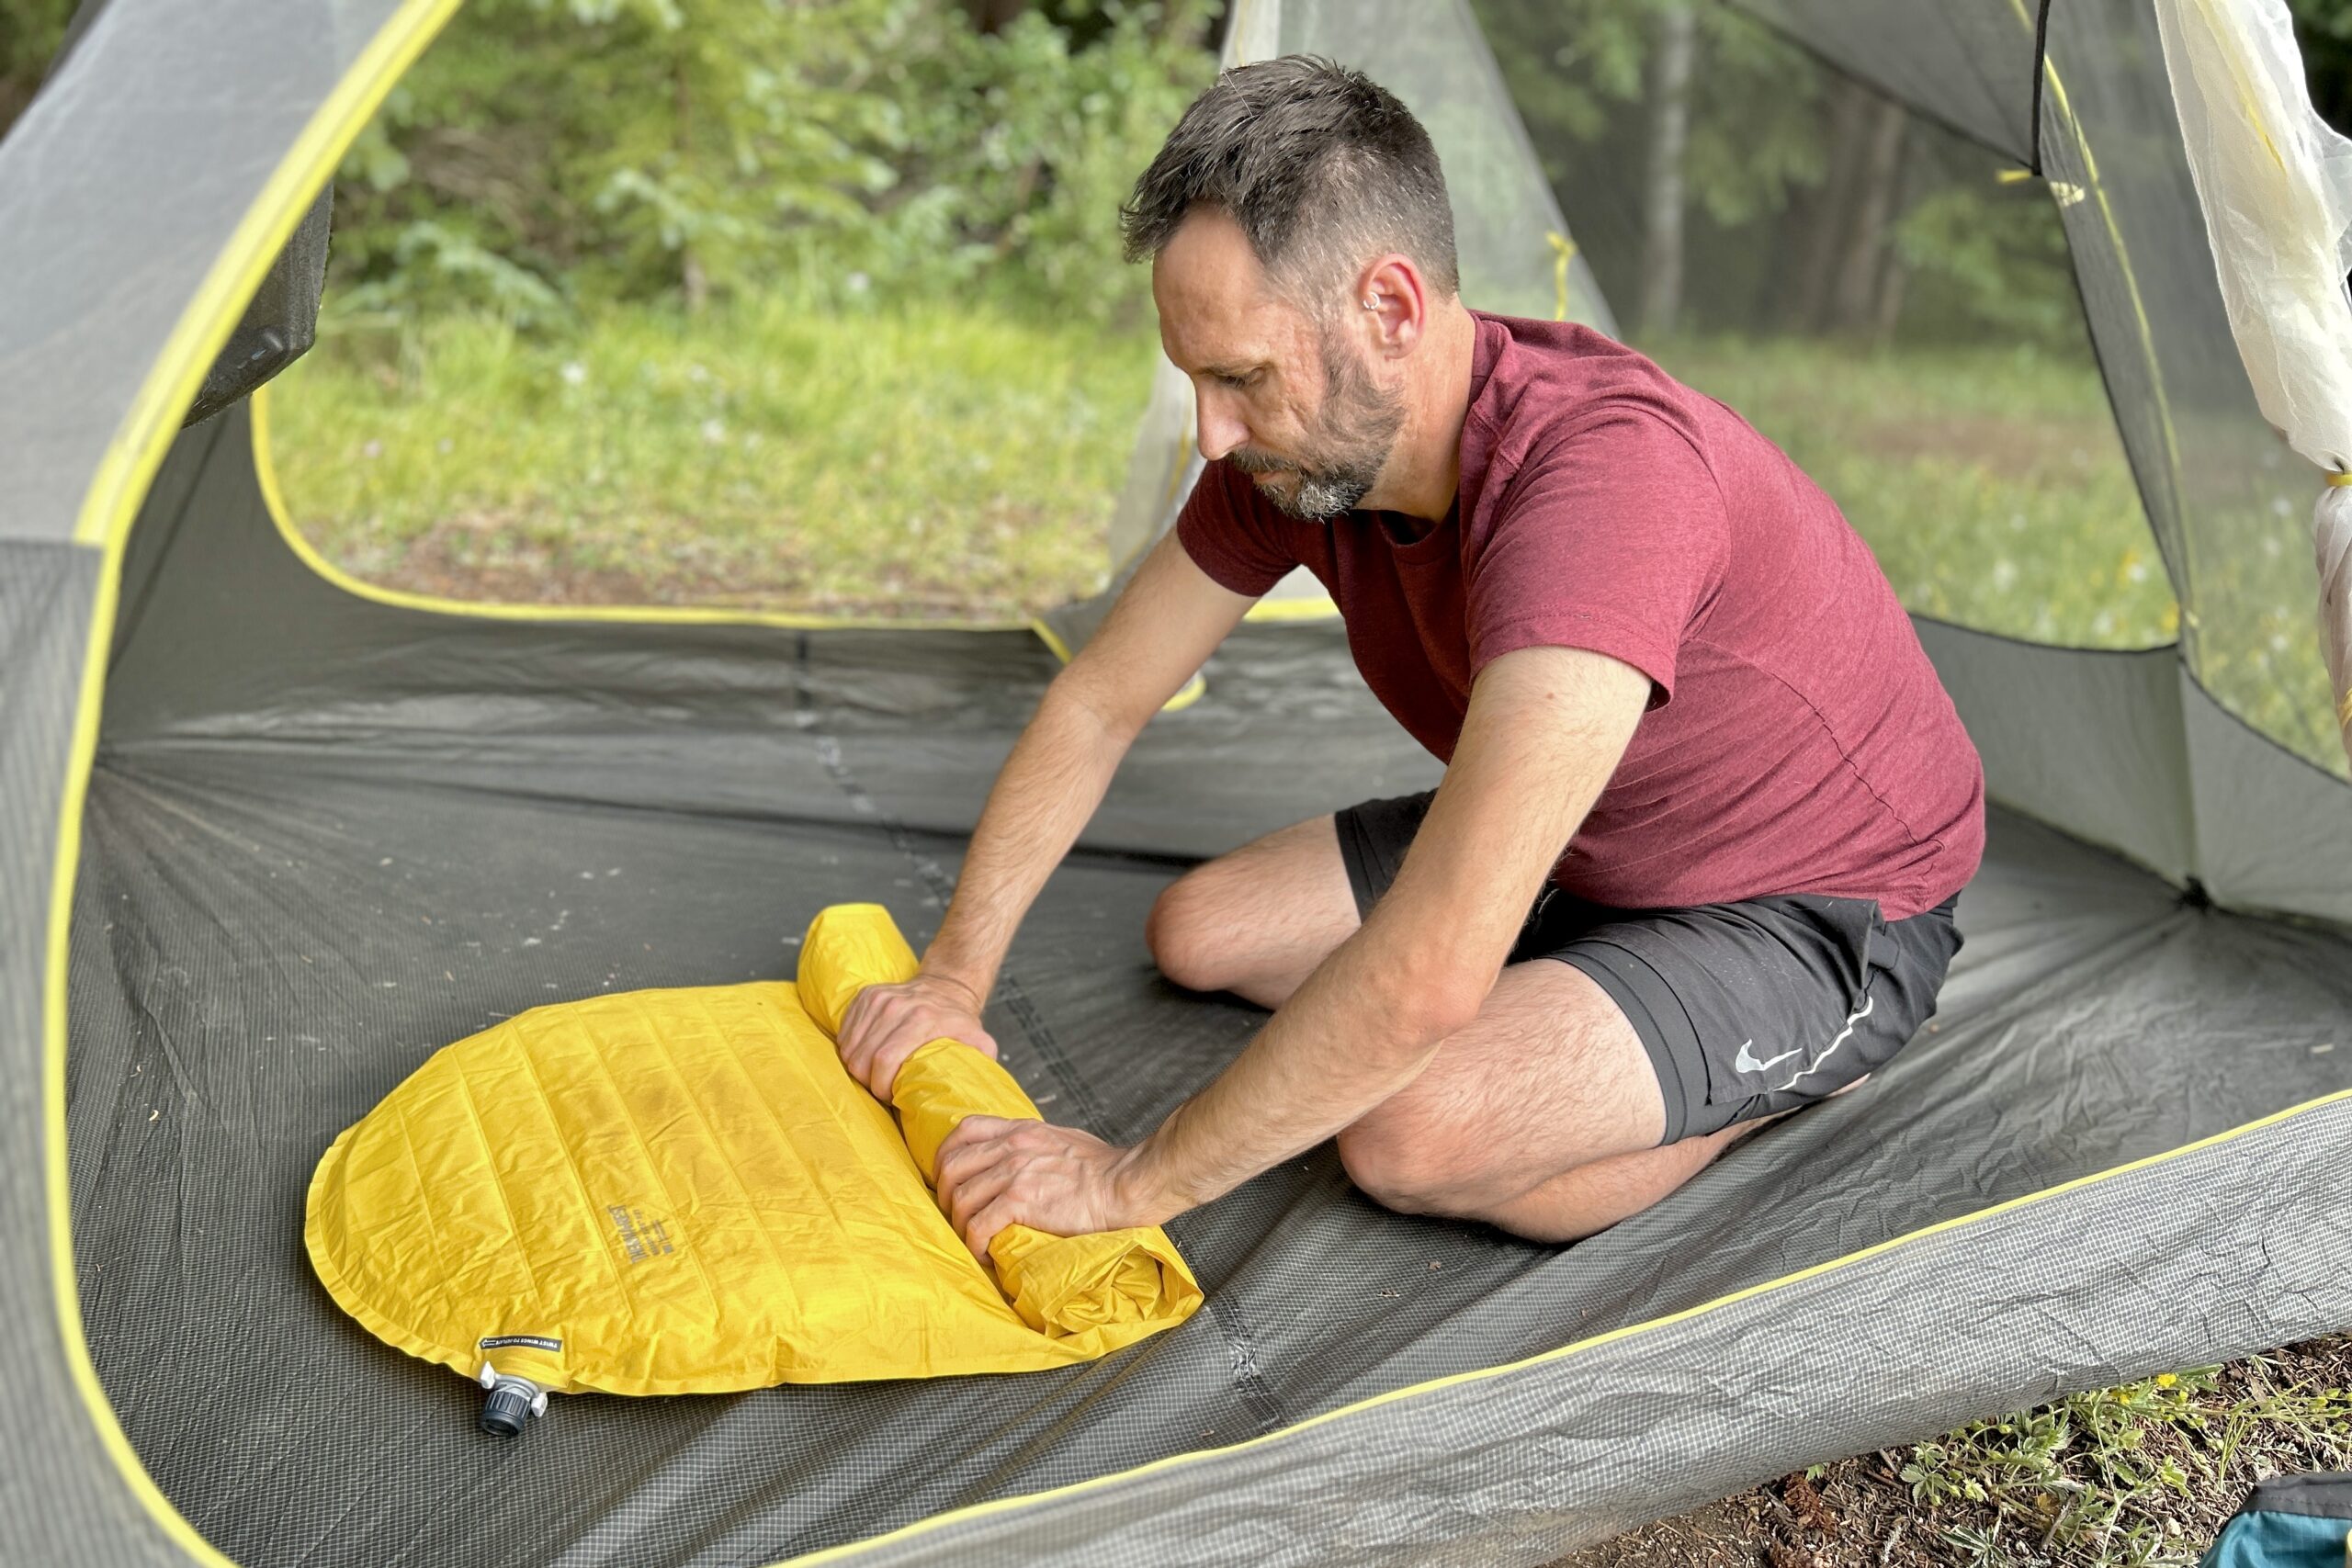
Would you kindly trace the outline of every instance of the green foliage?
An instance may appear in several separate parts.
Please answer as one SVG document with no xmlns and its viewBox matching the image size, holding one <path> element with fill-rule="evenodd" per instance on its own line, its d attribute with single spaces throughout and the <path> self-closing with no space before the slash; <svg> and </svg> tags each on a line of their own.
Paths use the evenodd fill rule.
<svg viewBox="0 0 2352 1568">
<path fill-rule="evenodd" d="M 2030 179 L 2004 186 L 1980 177 L 1946 184 L 1917 200 L 1894 225 L 1894 243 L 1914 279 L 1906 316 L 1928 335 L 1951 340 L 1989 328 L 2006 338 L 2048 345 L 2081 344 L 2084 333 L 2069 248 L 2044 186 Z"/>
<path fill-rule="evenodd" d="M 1078 6 L 1026 13 L 995 35 L 975 32 L 959 6 L 931 0 L 476 0 L 393 96 L 344 163 L 334 265 L 339 310 L 409 316 L 426 304 L 486 310 L 539 326 L 574 308 L 682 298 L 689 306 L 776 288 L 829 310 L 894 298 L 967 296 L 974 290 L 1094 321 L 1137 318 L 1146 279 L 1117 262 L 1115 209 L 1130 183 L 1215 63 L 1200 42 L 1208 0 Z"/>
<path fill-rule="evenodd" d="M 0 0 L 0 133 L 4 133 L 33 95 L 58 48 L 75 6 L 75 0 Z"/>
<path fill-rule="evenodd" d="M 1653 345 L 1656 357 L 1675 375 L 1729 405 L 1776 443 L 1832 498 L 1871 548 L 1904 604 L 1913 611 L 2009 636 L 2078 646 L 2138 649 L 2172 639 L 2178 612 L 2149 533 L 2096 367 L 2028 345 L 1870 352 L 1830 341 L 1750 341 L 1716 337 Z"/>
<path fill-rule="evenodd" d="M 698 315 L 662 306 L 608 305 L 575 333 L 528 333 L 492 314 L 444 314 L 397 332 L 334 334 L 285 375 L 272 394 L 273 447 L 283 492 L 298 524 L 331 558 L 359 575 L 459 597 L 735 604 L 903 616 L 1016 618 L 1101 585 L 1106 523 L 1148 390 L 1156 342 L 1148 328 L 1107 333 L 1081 321 L 1050 325 L 987 303 L 945 299 L 855 317 L 776 295 L 717 302 Z"/>
<path fill-rule="evenodd" d="M 1729 6 L 1674 0 L 1476 0 L 1524 119 L 1606 292 L 1623 309 L 1639 296 L 1644 265 L 1641 207 L 1649 162 L 1650 57 L 1661 10 L 1695 3 L 1698 31 L 1683 175 L 1693 224 L 1685 243 L 1691 313 L 1703 328 L 1750 333 L 1808 331 L 1806 272 L 1843 259 L 1838 235 L 1819 232 L 1853 205 L 1836 188 L 1838 138 L 1859 133 L 1838 119 L 1840 78 L 1751 17 Z M 1991 332 L 2052 350 L 2081 349 L 2080 316 L 2061 229 L 2041 186 L 1997 186 L 1999 160 L 1916 120 L 1909 128 L 1891 243 L 1911 276 L 1899 333 L 1908 342 L 1971 343 Z"/>
<path fill-rule="evenodd" d="M 2340 1390 L 2273 1382 L 2259 1359 L 2242 1369 L 2206 1368 L 2075 1395 L 2028 1413 L 1975 1424 L 1913 1450 L 1898 1473 L 1921 1507 L 1947 1517 L 1941 1532 L 1961 1562 L 1990 1566 L 2024 1562 L 2110 1568 L 2195 1562 L 2208 1525 L 2192 1536 L 2178 1521 L 2192 1503 L 2241 1485 L 2256 1442 L 2290 1445 L 2324 1468 L 2352 1457 L 2352 1399 Z"/>
</svg>

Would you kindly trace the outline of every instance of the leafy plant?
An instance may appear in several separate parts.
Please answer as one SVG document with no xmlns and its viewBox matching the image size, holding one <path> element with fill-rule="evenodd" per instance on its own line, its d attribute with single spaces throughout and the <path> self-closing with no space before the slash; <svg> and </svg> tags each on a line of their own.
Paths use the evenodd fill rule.
<svg viewBox="0 0 2352 1568">
<path fill-rule="evenodd" d="M 671 299 L 693 308 L 778 288 L 825 309 L 863 309 L 880 299 L 985 291 L 1019 305 L 1095 321 L 1137 321 L 1146 281 L 1118 259 L 1115 207 L 1172 120 L 1215 68 L 1201 42 L 1209 0 L 1073 5 L 1028 12 L 992 34 L 975 31 L 960 6 L 932 0 L 474 0 L 345 159 L 339 198 L 335 280 L 371 310 L 410 316 L 430 306 L 489 308 L 542 325 L 568 308 Z"/>
</svg>

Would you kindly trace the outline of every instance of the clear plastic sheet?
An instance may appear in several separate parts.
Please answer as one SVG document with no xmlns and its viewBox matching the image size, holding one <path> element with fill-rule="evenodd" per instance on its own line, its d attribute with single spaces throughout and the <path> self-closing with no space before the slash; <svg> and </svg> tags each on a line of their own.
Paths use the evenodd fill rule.
<svg viewBox="0 0 2352 1568">
<path fill-rule="evenodd" d="M 2285 0 L 2158 0 L 2156 11 L 2185 148 L 2201 206 L 2230 323 L 2261 412 L 2297 452 L 2336 476 L 2314 506 L 2313 542 L 2321 586 L 2321 629 L 2340 738 L 2352 757 L 2352 305 L 2344 278 L 2352 251 L 2352 142 L 2326 125 L 2311 105 Z"/>
</svg>

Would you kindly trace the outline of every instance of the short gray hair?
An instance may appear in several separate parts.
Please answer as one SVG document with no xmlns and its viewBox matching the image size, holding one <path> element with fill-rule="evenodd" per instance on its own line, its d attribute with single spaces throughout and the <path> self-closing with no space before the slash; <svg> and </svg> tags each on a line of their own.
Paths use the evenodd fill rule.
<svg viewBox="0 0 2352 1568">
<path fill-rule="evenodd" d="M 1227 70 L 1188 107 L 1136 187 L 1121 216 L 1126 258 L 1133 263 L 1157 256 L 1196 207 L 1221 209 L 1241 228 L 1261 264 L 1306 303 L 1351 264 L 1380 251 L 1403 253 L 1447 297 L 1460 287 L 1452 213 L 1439 158 L 1426 130 L 1396 97 L 1366 76 L 1321 57 L 1292 55 Z"/>
</svg>

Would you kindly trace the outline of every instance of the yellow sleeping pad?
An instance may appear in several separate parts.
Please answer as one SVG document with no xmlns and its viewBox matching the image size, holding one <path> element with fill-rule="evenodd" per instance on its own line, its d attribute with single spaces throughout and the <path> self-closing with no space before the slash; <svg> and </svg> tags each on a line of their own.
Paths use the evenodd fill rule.
<svg viewBox="0 0 2352 1568">
<path fill-rule="evenodd" d="M 555 1391 L 648 1394 L 740 1391 L 766 1385 L 1029 1371 L 1091 1359 L 1186 1320 L 1203 1298 L 1185 1263 L 1159 1227 L 1064 1238 L 1011 1226 L 993 1241 L 994 1272 L 977 1263 L 939 1210 L 928 1181 L 938 1145 L 967 1114 L 1035 1119 L 1040 1114 L 1006 1070 L 974 1048 L 944 1039 L 920 1047 L 898 1075 L 891 1113 L 843 1070 L 832 1037 L 845 1008 L 865 986 L 910 978 L 917 960 L 881 907 L 828 908 L 808 929 L 797 982 L 644 991 L 537 1008 L 439 1051 L 325 1153 L 309 1190 L 305 1242 L 318 1275 L 341 1306 L 391 1346 L 480 1380 L 493 1392 L 482 1425 L 510 1434 Z"/>
</svg>

